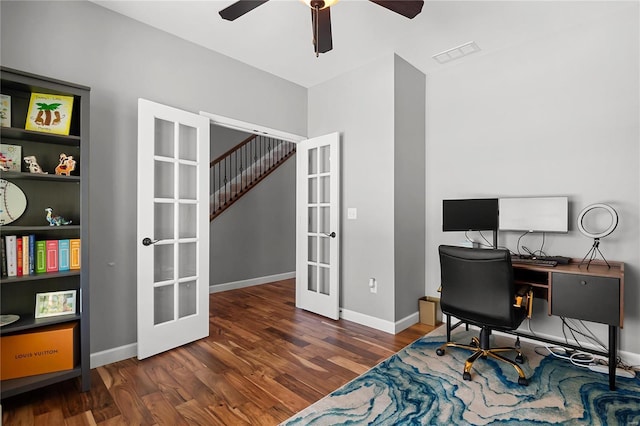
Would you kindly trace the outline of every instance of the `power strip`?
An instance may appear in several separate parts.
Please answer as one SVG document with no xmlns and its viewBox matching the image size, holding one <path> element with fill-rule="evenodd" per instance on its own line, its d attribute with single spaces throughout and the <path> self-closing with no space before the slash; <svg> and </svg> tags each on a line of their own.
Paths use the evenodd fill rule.
<svg viewBox="0 0 640 426">
<path fill-rule="evenodd" d="M 626 370 L 618 367 L 616 370 L 616 376 L 620 377 L 629 378 L 635 378 L 635 371 L 631 370 Z M 597 365 L 587 365 L 590 370 L 606 374 L 610 373 L 609 372 L 609 367 L 605 365 Z"/>
</svg>

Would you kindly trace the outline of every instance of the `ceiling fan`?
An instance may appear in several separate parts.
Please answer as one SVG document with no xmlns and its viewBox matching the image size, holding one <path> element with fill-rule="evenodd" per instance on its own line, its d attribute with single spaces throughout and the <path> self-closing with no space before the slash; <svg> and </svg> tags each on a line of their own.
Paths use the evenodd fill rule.
<svg viewBox="0 0 640 426">
<path fill-rule="evenodd" d="M 313 42 L 316 58 L 321 53 L 325 53 L 333 49 L 332 40 L 330 11 L 330 7 L 339 1 L 337 0 L 301 0 L 311 8 L 312 20 Z M 418 15 L 421 12 L 424 2 L 423 0 L 414 1 L 410 0 L 368 0 L 396 13 L 411 19 Z M 269 0 L 241 0 L 232 4 L 219 12 L 220 16 L 226 20 L 232 21 L 240 17 L 268 1 Z"/>
</svg>

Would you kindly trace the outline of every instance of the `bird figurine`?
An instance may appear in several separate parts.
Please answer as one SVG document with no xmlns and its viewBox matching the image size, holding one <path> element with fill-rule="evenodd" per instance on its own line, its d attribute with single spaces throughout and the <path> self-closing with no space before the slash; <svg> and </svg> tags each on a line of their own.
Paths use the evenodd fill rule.
<svg viewBox="0 0 640 426">
<path fill-rule="evenodd" d="M 68 221 L 64 218 L 61 216 L 54 216 L 52 212 L 52 208 L 49 207 L 44 210 L 47 212 L 46 219 L 49 223 L 49 226 L 55 226 L 68 225 L 72 223 L 72 221 Z"/>
</svg>

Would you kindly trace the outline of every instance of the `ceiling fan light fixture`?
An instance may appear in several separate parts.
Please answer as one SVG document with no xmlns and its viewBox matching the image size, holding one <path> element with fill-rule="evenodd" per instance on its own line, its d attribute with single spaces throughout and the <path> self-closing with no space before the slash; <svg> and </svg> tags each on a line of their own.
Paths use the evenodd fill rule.
<svg viewBox="0 0 640 426">
<path fill-rule="evenodd" d="M 336 4 L 339 0 L 301 0 L 303 3 L 312 9 L 316 9 L 316 4 L 318 7 L 319 5 L 318 10 L 322 10 L 332 6 Z"/>
</svg>

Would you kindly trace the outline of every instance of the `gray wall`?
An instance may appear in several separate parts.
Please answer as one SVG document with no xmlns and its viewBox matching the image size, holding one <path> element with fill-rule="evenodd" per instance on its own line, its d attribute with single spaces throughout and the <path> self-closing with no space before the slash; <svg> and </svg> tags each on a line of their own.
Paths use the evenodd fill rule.
<svg viewBox="0 0 640 426">
<path fill-rule="evenodd" d="M 396 56 L 394 72 L 394 184 L 395 287 L 395 320 L 398 321 L 416 312 L 418 308 L 418 299 L 425 295 L 425 234 L 426 230 L 425 211 L 425 169 L 425 90 L 426 82 L 425 75 L 400 57 Z"/>
<path fill-rule="evenodd" d="M 308 137 L 314 137 L 340 130 L 342 155 L 341 222 L 341 308 L 389 321 L 394 321 L 394 230 L 393 217 L 394 211 L 393 148 L 394 132 L 393 83 L 394 61 L 390 54 L 379 60 L 309 89 L 308 94 Z M 378 285 L 377 294 L 369 293 L 368 278 L 376 278 Z M 347 208 L 357 208 L 357 220 L 347 220 L 346 214 Z"/>
<path fill-rule="evenodd" d="M 309 136 L 314 137 L 337 130 L 341 132 L 342 154 L 342 185 L 341 308 L 386 321 L 394 322 L 417 311 L 418 297 L 424 294 L 424 75 L 395 55 L 388 55 L 376 61 L 309 89 Z M 368 278 L 376 278 L 378 285 L 377 294 L 369 293 Z M 351 220 L 346 218 L 347 208 L 357 208 L 357 220 Z M 408 159 L 413 154 L 419 158 Z M 407 201 L 407 195 L 415 199 Z"/>
<path fill-rule="evenodd" d="M 625 324 L 620 341 L 622 350 L 640 354 L 639 226 L 640 212 L 639 140 L 639 55 L 638 2 L 625 9 L 590 23 L 493 53 L 476 54 L 442 67 L 441 71 L 428 74 L 427 82 L 427 293 L 434 296 L 439 285 L 438 244 L 464 241 L 463 233 L 442 233 L 441 228 L 442 200 L 448 198 L 565 195 L 571 197 L 569 234 L 547 235 L 545 249 L 548 254 L 583 258 L 593 243 L 577 231 L 575 219 L 581 209 L 594 202 L 610 203 L 620 214 L 620 223 L 614 234 L 601 240 L 601 248 L 607 259 L 625 261 Z M 547 305 L 536 300 L 536 318 L 530 325 L 535 332 L 562 336 L 559 318 L 545 316 Z M 500 233 L 500 244 L 515 250 L 518 233 Z M 541 242 L 540 236 L 527 236 L 521 243 L 531 248 L 538 248 Z M 591 328 L 606 342 L 605 326 L 590 324 Z"/>
<path fill-rule="evenodd" d="M 137 98 L 142 97 L 196 113 L 201 110 L 296 134 L 306 134 L 306 89 L 221 55 L 214 53 L 85 1 L 63 2 L 25 2 L 1 1 L 1 63 L 5 66 L 86 85 L 92 87 L 91 102 L 90 234 L 91 306 L 91 353 L 108 350 L 136 342 L 136 183 Z M 38 29 L 47 29 L 45 38 Z"/>
</svg>

